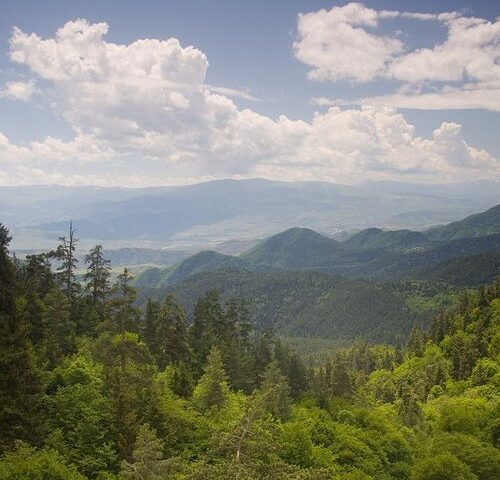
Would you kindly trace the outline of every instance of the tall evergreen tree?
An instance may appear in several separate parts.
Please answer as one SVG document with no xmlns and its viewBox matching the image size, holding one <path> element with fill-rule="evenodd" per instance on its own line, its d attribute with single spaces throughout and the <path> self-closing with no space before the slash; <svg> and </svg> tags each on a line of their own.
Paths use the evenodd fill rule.
<svg viewBox="0 0 500 480">
<path fill-rule="evenodd" d="M 252 329 L 246 304 L 235 299 L 230 299 L 225 308 L 226 321 L 228 332 L 227 338 L 222 346 L 222 352 L 226 369 L 231 386 L 235 390 L 241 390 L 247 394 L 251 393 L 255 386 L 254 378 L 253 374 L 254 370 L 254 361 L 251 338 Z"/>
<path fill-rule="evenodd" d="M 164 446 L 162 440 L 158 438 L 155 430 L 151 428 L 147 423 L 139 427 L 134 449 L 132 455 L 132 462 L 123 461 L 119 479 L 128 480 L 162 480 L 168 477 L 168 465 L 167 461 L 163 459 L 163 454 Z"/>
<path fill-rule="evenodd" d="M 39 373 L 34 362 L 25 312 L 26 308 L 25 301 L 21 300 L 16 303 L 16 284 L 15 269 L 8 255 L 8 248 L 11 238 L 7 229 L 4 225 L 0 224 L 0 433 L 0 450 L 12 446 L 14 440 L 21 439 L 32 441 L 36 438 L 37 415 L 41 389 Z"/>
<path fill-rule="evenodd" d="M 27 255 L 25 265 L 21 272 L 22 294 L 26 300 L 26 313 L 29 325 L 30 340 L 35 347 L 39 345 L 42 341 L 44 336 L 44 328 L 42 315 L 43 307 L 43 300 L 47 294 L 54 286 L 54 276 L 52 272 L 48 254 Z"/>
<path fill-rule="evenodd" d="M 126 267 L 118 277 L 110 292 L 110 299 L 107 303 L 106 307 L 107 311 L 107 328 L 114 333 L 120 333 L 123 337 L 126 331 L 135 332 L 138 330 L 138 311 L 134 304 L 137 297 L 136 291 L 131 285 L 132 277 Z"/>
<path fill-rule="evenodd" d="M 14 265 L 9 257 L 9 244 L 12 239 L 7 228 L 0 222 L 0 315 L 12 316 L 15 311 L 16 281 L 16 274 Z"/>
<path fill-rule="evenodd" d="M 87 266 L 87 271 L 84 277 L 86 283 L 85 290 L 91 295 L 93 307 L 101 314 L 103 314 L 104 307 L 110 287 L 109 280 L 111 268 L 110 261 L 104 258 L 102 246 L 97 244 L 85 257 L 85 263 Z"/>
<path fill-rule="evenodd" d="M 265 399 L 264 403 L 266 411 L 278 419 L 286 420 L 290 415 L 291 402 L 290 395 L 290 388 L 285 377 L 281 371 L 277 362 L 273 360 L 266 368 L 263 374 L 260 389 Z"/>
<path fill-rule="evenodd" d="M 226 374 L 221 354 L 219 347 L 213 346 L 210 351 L 204 370 L 203 374 L 193 393 L 193 400 L 197 409 L 203 412 L 213 408 L 221 408 L 227 401 L 229 390 L 227 383 Z"/>
<path fill-rule="evenodd" d="M 221 345 L 228 337 L 230 333 L 227 327 L 226 316 L 220 300 L 220 293 L 216 290 L 211 290 L 203 297 L 199 298 L 195 305 L 193 322 L 189 331 L 191 349 L 194 353 L 194 364 L 197 375 L 201 373 L 212 345 Z"/>
<path fill-rule="evenodd" d="M 143 321 L 142 324 L 142 337 L 153 357 L 157 360 L 160 348 L 158 334 L 157 330 L 158 318 L 160 310 L 160 306 L 159 302 L 153 299 L 149 298 L 147 303 Z"/>
<path fill-rule="evenodd" d="M 77 267 L 78 260 L 75 255 L 76 249 L 79 239 L 76 235 L 76 231 L 73 227 L 72 221 L 70 221 L 68 237 L 64 236 L 59 237 L 60 243 L 55 251 L 51 252 L 51 255 L 61 263 L 57 269 L 60 286 L 63 291 L 66 295 L 71 306 L 74 303 L 79 286 L 75 277 L 75 271 Z"/>
<path fill-rule="evenodd" d="M 49 363 L 49 367 L 54 367 L 60 362 L 62 358 L 74 352 L 76 336 L 76 324 L 71 320 L 69 302 L 65 294 L 55 287 L 46 296 L 43 303 L 42 316 L 44 328 L 43 350 L 45 358 Z"/>
<path fill-rule="evenodd" d="M 95 356 L 104 367 L 104 377 L 107 396 L 110 400 L 113 413 L 114 422 L 115 442 L 120 460 L 126 459 L 130 460 L 135 437 L 140 424 L 146 421 L 152 423 L 155 419 L 152 412 L 153 398 L 153 378 L 154 370 L 149 352 L 145 344 L 140 342 L 137 334 L 129 332 L 113 335 L 106 332 L 97 340 Z"/>
<path fill-rule="evenodd" d="M 178 303 L 173 295 L 168 295 L 165 300 L 159 312 L 156 331 L 159 344 L 158 360 L 158 364 L 161 370 L 168 364 L 177 363 L 182 363 L 189 364 L 191 359 L 191 354 L 188 341 L 187 326 L 184 310 Z"/>
</svg>

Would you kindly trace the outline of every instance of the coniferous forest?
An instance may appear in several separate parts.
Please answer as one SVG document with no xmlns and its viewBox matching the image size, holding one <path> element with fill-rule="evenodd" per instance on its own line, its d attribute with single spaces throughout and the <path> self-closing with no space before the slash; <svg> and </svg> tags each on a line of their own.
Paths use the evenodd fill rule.
<svg viewBox="0 0 500 480">
<path fill-rule="evenodd" d="M 500 348 L 500 284 L 498 280 L 474 289 L 463 289 L 452 306 L 437 313 L 427 329 L 414 329 L 406 342 L 387 344 L 357 340 L 347 347 L 333 350 L 326 358 L 300 357 L 271 329 L 255 329 L 245 297 L 223 300 L 217 290 L 210 290 L 195 301 L 191 322 L 173 294 L 140 304 L 127 268 L 112 278 L 110 265 L 100 244 L 91 249 L 80 264 L 77 255 L 79 240 L 73 227 L 54 250 L 17 259 L 9 253 L 10 230 L 0 225 L 0 479 L 41 479 L 180 479 L 328 479 L 495 480 L 500 478 L 499 368 Z"/>
<path fill-rule="evenodd" d="M 212 0 L 0 0 L 0 480 L 500 480 L 500 1 L 288 0 L 258 1 Z"/>
</svg>

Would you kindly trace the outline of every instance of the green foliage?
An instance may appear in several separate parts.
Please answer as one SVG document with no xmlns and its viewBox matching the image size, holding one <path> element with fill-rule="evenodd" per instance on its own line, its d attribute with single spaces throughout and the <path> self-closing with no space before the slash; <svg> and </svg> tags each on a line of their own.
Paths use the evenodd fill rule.
<svg viewBox="0 0 500 480">
<path fill-rule="evenodd" d="M 104 389 L 102 368 L 84 356 L 76 356 L 66 360 L 51 372 L 47 388 L 47 394 L 45 402 L 47 410 L 47 427 L 49 431 L 47 442 L 51 447 L 57 450 L 72 463 L 78 466 L 79 470 L 90 478 L 94 478 L 100 472 L 109 470 L 114 467 L 116 456 L 112 442 L 112 415 L 111 404 L 104 394 Z"/>
<path fill-rule="evenodd" d="M 27 301 L 21 297 L 16 297 L 16 272 L 13 264 L 7 255 L 10 237 L 6 228 L 0 223 L 0 433 L 0 450 L 12 446 L 13 440 L 37 441 L 38 437 L 40 420 L 38 416 L 41 390 L 41 376 L 36 364 L 29 336 L 29 326 L 27 312 Z"/>
<path fill-rule="evenodd" d="M 50 367 L 54 367 L 59 362 L 67 355 L 73 352 L 75 347 L 76 325 L 71 319 L 70 314 L 70 305 L 67 296 L 60 290 L 54 287 L 46 296 L 43 303 L 42 312 L 42 319 L 44 327 L 44 332 L 42 350 L 45 358 L 48 362 Z"/>
<path fill-rule="evenodd" d="M 155 431 L 145 424 L 140 426 L 138 430 L 134 449 L 132 455 L 132 463 L 123 460 L 120 474 L 120 478 L 126 480 L 160 480 L 165 478 L 168 473 L 168 464 L 163 458 L 163 446 L 162 442 L 157 436 Z"/>
<path fill-rule="evenodd" d="M 194 404 L 199 411 L 204 412 L 211 409 L 219 409 L 223 407 L 227 400 L 229 391 L 226 379 L 226 375 L 220 351 L 216 346 L 213 346 L 207 358 L 207 363 L 204 369 L 204 372 L 199 382 L 196 386 L 193 393 L 193 400 Z"/>
<path fill-rule="evenodd" d="M 78 473 L 76 469 L 68 464 L 60 454 L 49 449 L 37 450 L 24 444 L 18 444 L 17 449 L 4 455 L 0 460 L 0 477 L 4 480 L 18 480 L 22 479 L 31 480 L 85 480 L 84 476 Z"/>
<path fill-rule="evenodd" d="M 441 454 L 420 460 L 413 469 L 411 479 L 414 480 L 476 480 L 478 477 L 472 473 L 469 467 L 460 461 L 452 454 Z"/>
<path fill-rule="evenodd" d="M 98 309 L 91 294 L 75 288 L 71 294 L 50 270 L 47 257 L 37 256 L 15 264 L 8 256 L 8 231 L 0 227 L 0 403 L 0 478 L 13 479 L 215 479 L 319 480 L 344 479 L 416 480 L 431 479 L 496 480 L 500 475 L 499 371 L 500 349 L 500 281 L 457 295 L 450 308 L 436 315 L 429 329 L 415 327 L 405 347 L 396 334 L 393 345 L 354 340 L 343 348 L 325 348 L 327 344 L 311 338 L 311 345 L 322 345 L 323 354 L 305 359 L 270 330 L 254 329 L 251 304 L 227 297 L 233 277 L 228 273 L 226 294 L 211 290 L 196 299 L 192 324 L 175 297 L 149 302 L 145 312 L 138 307 L 128 271 L 122 272 L 109 295 L 98 295 Z M 289 272 L 289 278 L 270 272 L 258 277 L 277 281 L 276 292 L 247 282 L 247 294 L 261 309 L 271 293 L 282 300 L 273 307 L 283 314 L 293 305 L 318 301 L 318 309 L 351 308 L 352 325 L 342 327 L 333 311 L 329 326 L 319 318 L 310 327 L 320 332 L 333 326 L 364 332 L 367 322 L 355 314 L 370 313 L 372 323 L 381 316 L 389 297 L 405 307 L 411 291 L 420 299 L 428 299 L 427 314 L 440 307 L 430 299 L 456 293 L 419 282 L 386 286 L 337 279 L 313 273 Z M 383 337 L 391 328 L 391 318 L 378 331 Z M 289 239 L 301 243 L 303 232 L 292 233 Z M 393 249 L 407 237 L 398 233 Z M 294 328 L 293 316 L 281 320 Z M 417 300 L 405 312 L 420 308 Z M 407 332 L 416 318 L 407 318 Z"/>
</svg>

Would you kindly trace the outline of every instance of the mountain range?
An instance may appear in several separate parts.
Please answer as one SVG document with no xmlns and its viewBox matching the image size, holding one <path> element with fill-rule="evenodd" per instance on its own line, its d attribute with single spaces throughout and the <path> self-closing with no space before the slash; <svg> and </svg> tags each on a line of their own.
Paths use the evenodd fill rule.
<svg viewBox="0 0 500 480">
<path fill-rule="evenodd" d="M 459 258 L 479 259 L 483 263 L 489 259 L 494 266 L 500 253 L 500 204 L 486 211 L 469 216 L 461 221 L 420 232 L 406 230 L 386 231 L 375 228 L 365 229 L 341 242 L 306 228 L 295 227 L 268 238 L 238 256 L 225 255 L 214 251 L 202 251 L 172 266 L 147 269 L 136 278 L 136 285 L 160 288 L 176 283 L 196 273 L 221 269 L 245 269 L 251 271 L 289 270 L 303 270 L 342 275 L 350 277 L 363 277 L 381 281 L 392 281 L 404 278 L 421 278 L 424 271 L 431 275 L 432 269 L 444 271 L 442 266 L 447 265 L 449 270 L 454 263 L 449 261 Z M 450 283 L 458 283 L 456 278 Z"/>
<path fill-rule="evenodd" d="M 359 230 L 368 227 L 421 229 L 457 220 L 498 202 L 499 183 L 485 181 L 444 185 L 409 184 L 393 182 L 367 182 L 356 185 L 345 185 L 317 182 L 280 182 L 258 179 L 248 180 L 221 180 L 186 186 L 149 188 L 112 188 L 45 186 L 15 187 L 0 187 L 0 208 L 2 219 L 14 234 L 14 249 L 52 248 L 58 236 L 67 233 L 68 221 L 72 219 L 85 249 L 99 242 L 107 248 L 166 248 L 176 253 L 183 252 L 187 255 L 206 248 L 218 250 L 220 245 L 229 241 L 241 243 L 241 251 L 250 243 L 291 227 L 309 228 L 328 236 L 338 237 L 342 232 Z"/>
<path fill-rule="evenodd" d="M 442 227 L 416 232 L 408 230 L 388 231 L 372 228 L 361 231 L 341 242 L 309 229 L 294 227 L 264 240 L 238 256 L 225 255 L 214 251 L 200 252 L 172 266 L 146 269 L 135 278 L 135 286 L 145 295 L 161 296 L 173 292 L 192 316 L 195 300 L 211 289 L 217 288 L 225 299 L 238 297 L 248 299 L 253 320 L 260 327 L 272 327 L 284 335 L 351 339 L 361 336 L 373 341 L 392 340 L 407 335 L 413 326 L 428 321 L 433 312 L 432 303 L 459 287 L 471 286 L 490 281 L 500 273 L 500 204 L 488 210 Z M 411 308 L 416 301 L 432 305 L 428 312 Z"/>
</svg>

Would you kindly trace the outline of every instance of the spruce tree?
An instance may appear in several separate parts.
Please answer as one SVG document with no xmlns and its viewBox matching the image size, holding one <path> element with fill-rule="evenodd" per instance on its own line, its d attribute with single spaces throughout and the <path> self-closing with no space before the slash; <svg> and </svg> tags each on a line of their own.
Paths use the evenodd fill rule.
<svg viewBox="0 0 500 480">
<path fill-rule="evenodd" d="M 131 285 L 132 277 L 127 268 L 124 268 L 123 273 L 119 275 L 110 292 L 110 299 L 106 304 L 107 316 L 106 325 L 107 329 L 114 333 L 118 333 L 123 336 L 127 331 L 134 332 L 138 331 L 138 310 L 133 306 L 137 296 L 136 290 Z"/>
<path fill-rule="evenodd" d="M 119 478 L 125 480 L 160 480 L 168 478 L 168 465 L 167 461 L 163 459 L 163 452 L 164 446 L 162 440 L 158 438 L 155 430 L 151 428 L 147 423 L 139 427 L 134 449 L 132 455 L 132 462 L 123 461 Z"/>
<path fill-rule="evenodd" d="M 213 408 L 219 409 L 226 403 L 229 393 L 224 366 L 221 353 L 218 347 L 213 346 L 207 359 L 203 374 L 193 393 L 193 400 L 197 409 L 203 412 Z"/>
<path fill-rule="evenodd" d="M 164 369 L 166 365 L 174 363 L 182 363 L 189 364 L 191 355 L 188 341 L 187 326 L 184 310 L 177 302 L 173 295 L 168 295 L 165 300 L 161 308 L 157 318 L 157 326 L 156 331 L 159 349 L 158 354 L 158 364 L 160 369 Z"/>
<path fill-rule="evenodd" d="M 0 223 L 0 433 L 0 449 L 9 448 L 16 439 L 31 441 L 36 440 L 37 425 L 38 421 L 37 416 L 41 390 L 39 373 L 34 362 L 29 335 L 25 301 L 21 299 L 16 302 L 16 285 L 15 268 L 8 255 L 8 248 L 11 238 L 7 229 L 4 225 Z"/>
<path fill-rule="evenodd" d="M 160 349 L 157 328 L 159 312 L 160 312 L 160 304 L 155 300 L 149 298 L 146 307 L 144 318 L 142 325 L 142 338 L 148 347 L 150 352 L 157 361 Z"/>
<path fill-rule="evenodd" d="M 87 266 L 87 272 L 84 276 L 86 283 L 85 289 L 91 295 L 93 307 L 102 315 L 107 296 L 109 292 L 110 284 L 109 286 L 110 269 L 111 271 L 110 261 L 104 258 L 102 247 L 101 245 L 95 245 L 85 257 L 85 263 Z"/>
<path fill-rule="evenodd" d="M 75 255 L 76 249 L 79 239 L 76 235 L 76 231 L 73 227 L 72 221 L 70 221 L 68 237 L 63 236 L 59 238 L 60 243 L 56 250 L 50 253 L 54 257 L 61 263 L 57 269 L 60 286 L 62 290 L 66 295 L 71 306 L 74 303 L 79 286 L 75 277 L 75 271 L 77 267 L 78 260 Z"/>
<path fill-rule="evenodd" d="M 44 328 L 44 335 L 42 351 L 51 368 L 57 365 L 63 357 L 73 353 L 75 348 L 76 332 L 76 324 L 71 320 L 70 311 L 70 306 L 66 295 L 56 287 L 47 294 L 43 303 L 42 316 Z"/>
<path fill-rule="evenodd" d="M 285 377 L 282 372 L 277 362 L 273 360 L 266 368 L 262 376 L 260 390 L 265 400 L 264 403 L 266 411 L 277 419 L 287 420 L 290 415 L 291 400 L 290 397 L 290 388 Z"/>
</svg>

